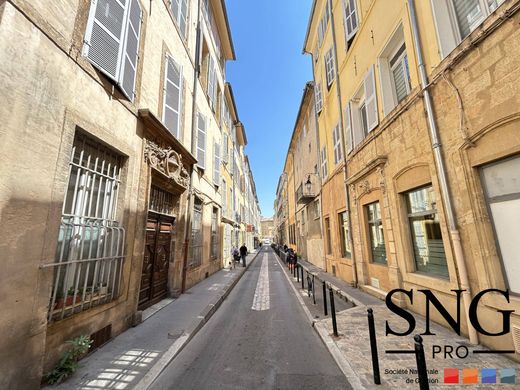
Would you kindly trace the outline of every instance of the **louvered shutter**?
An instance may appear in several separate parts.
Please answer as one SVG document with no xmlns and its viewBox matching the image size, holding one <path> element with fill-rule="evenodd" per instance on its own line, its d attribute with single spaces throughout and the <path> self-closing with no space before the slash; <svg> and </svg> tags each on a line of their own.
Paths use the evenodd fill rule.
<svg viewBox="0 0 520 390">
<path fill-rule="evenodd" d="M 129 14 L 126 31 L 126 37 L 123 54 L 122 71 L 119 83 L 125 95 L 133 102 L 135 95 L 135 84 L 137 68 L 141 21 L 141 7 L 138 0 L 125 0 L 130 2 Z"/>
<path fill-rule="evenodd" d="M 346 106 L 345 111 L 346 137 L 346 148 L 348 154 L 353 148 L 352 124 L 351 113 L 351 102 L 349 101 Z"/>
<path fill-rule="evenodd" d="M 178 139 L 180 134 L 180 118 L 182 93 L 181 95 L 182 87 L 182 74 L 181 69 L 170 56 L 167 55 L 165 67 L 166 68 L 163 105 L 163 122 L 170 132 Z"/>
<path fill-rule="evenodd" d="M 347 41 L 351 39 L 354 35 L 358 29 L 357 14 L 355 0 L 344 0 L 345 9 L 345 13 L 344 22 L 346 34 Z"/>
<path fill-rule="evenodd" d="M 179 25 L 181 33 L 183 37 L 186 37 L 187 27 L 187 21 L 188 5 L 188 1 L 186 0 L 180 0 L 181 2 L 180 12 L 179 19 Z"/>
<path fill-rule="evenodd" d="M 378 124 L 377 100 L 376 93 L 375 84 L 374 67 L 372 66 L 365 76 L 364 83 L 365 102 L 366 106 L 368 131 L 369 132 L 375 128 Z"/>
<path fill-rule="evenodd" d="M 222 148 L 222 160 L 224 163 L 228 163 L 228 140 L 229 138 L 227 134 L 225 132 L 224 136 Z"/>
<path fill-rule="evenodd" d="M 198 166 L 204 169 L 205 168 L 206 146 L 206 118 L 200 113 L 198 113 L 197 130 L 197 157 L 198 163 L 197 161 Z"/>
<path fill-rule="evenodd" d="M 213 181 L 215 185 L 219 185 L 220 183 L 220 171 L 221 163 L 220 150 L 220 146 L 216 141 L 214 144 L 214 164 Z"/>
<path fill-rule="evenodd" d="M 126 0 L 91 0 L 91 5 L 85 37 L 85 42 L 83 50 L 83 55 L 89 59 L 94 65 L 111 78 L 116 81 L 119 79 L 120 67 L 123 45 L 122 45 L 127 14 Z"/>
</svg>

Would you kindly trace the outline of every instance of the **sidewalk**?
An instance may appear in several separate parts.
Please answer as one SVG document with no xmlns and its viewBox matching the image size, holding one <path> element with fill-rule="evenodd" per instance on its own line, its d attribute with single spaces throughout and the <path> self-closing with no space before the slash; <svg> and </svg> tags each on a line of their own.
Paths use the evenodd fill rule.
<svg viewBox="0 0 520 390">
<path fill-rule="evenodd" d="M 252 263 L 258 252 L 251 252 L 247 258 L 247 268 L 238 266 L 234 269 L 222 269 L 196 285 L 167 305 L 159 304 L 159 310 L 149 317 L 141 324 L 122 333 L 86 358 L 80 361 L 80 367 L 73 376 L 58 386 L 47 388 L 68 389 L 146 389 L 153 381 L 202 327 L 214 313 Z"/>
<path fill-rule="evenodd" d="M 407 329 L 407 323 L 388 309 L 384 302 L 323 271 L 319 268 L 305 261 L 299 260 L 304 269 L 316 275 L 315 277 L 328 283 L 338 292 L 357 306 L 337 313 L 337 324 L 339 337 L 333 337 L 332 321 L 328 318 L 319 320 L 311 319 L 317 332 L 354 388 L 359 389 L 418 389 L 418 384 L 413 382 L 417 378 L 415 354 L 386 354 L 386 350 L 414 350 L 413 336 L 425 330 L 425 318 L 415 313 L 416 323 L 416 331 L 407 337 L 385 336 L 385 322 L 388 320 L 394 330 L 403 332 Z M 430 389 L 465 389 L 469 386 L 463 383 L 463 369 L 477 369 L 477 383 L 481 383 L 480 368 L 496 369 L 496 384 L 472 384 L 471 388 L 477 389 L 504 388 L 520 388 L 520 365 L 502 355 L 492 354 L 474 354 L 473 350 L 488 350 L 484 346 L 472 346 L 467 339 L 459 336 L 454 332 L 431 321 L 431 330 L 436 336 L 423 336 L 427 369 L 429 370 Z M 367 315 L 367 307 L 372 307 L 374 312 L 381 381 L 381 386 L 374 385 Z M 470 354 L 464 359 L 457 358 L 453 352 L 453 358 L 444 358 L 443 352 L 432 358 L 432 345 L 461 347 L 461 353 L 466 346 Z M 501 384 L 500 369 L 516 369 L 516 384 Z M 459 376 L 459 385 L 444 384 L 444 372 L 447 368 L 455 369 Z"/>
</svg>

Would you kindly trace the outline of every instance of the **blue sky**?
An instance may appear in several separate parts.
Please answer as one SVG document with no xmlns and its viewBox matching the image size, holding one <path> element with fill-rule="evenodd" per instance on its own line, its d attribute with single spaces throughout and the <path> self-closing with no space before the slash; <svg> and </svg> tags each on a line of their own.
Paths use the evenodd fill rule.
<svg viewBox="0 0 520 390">
<path fill-rule="evenodd" d="M 246 149 L 254 176 L 261 209 L 264 216 L 272 216 L 277 182 L 284 164 L 289 141 L 291 136 L 305 83 L 312 79 L 312 67 L 309 55 L 301 55 L 312 0 L 227 0 L 226 4 L 237 60 L 227 63 L 227 78 L 232 85 L 240 119 L 245 126 L 248 142 Z"/>
</svg>

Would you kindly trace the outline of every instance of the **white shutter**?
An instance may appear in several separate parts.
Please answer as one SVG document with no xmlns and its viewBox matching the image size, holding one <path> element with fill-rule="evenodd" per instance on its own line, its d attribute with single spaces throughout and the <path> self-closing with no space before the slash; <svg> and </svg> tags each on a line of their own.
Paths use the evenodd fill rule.
<svg viewBox="0 0 520 390">
<path fill-rule="evenodd" d="M 344 21 L 346 36 L 347 41 L 351 39 L 354 36 L 358 29 L 358 24 L 356 6 L 356 0 L 344 0 Z"/>
<path fill-rule="evenodd" d="M 137 68 L 139 45 L 141 22 L 141 7 L 138 0 L 125 0 L 130 2 L 130 7 L 127 25 L 122 66 L 122 72 L 119 83 L 125 95 L 133 102 L 135 95 L 135 84 Z"/>
<path fill-rule="evenodd" d="M 371 67 L 365 76 L 364 83 L 365 103 L 366 105 L 368 130 L 369 132 L 375 128 L 378 124 L 377 98 L 376 93 L 375 85 L 374 66 Z"/>
<path fill-rule="evenodd" d="M 205 169 L 206 145 L 206 118 L 200 113 L 198 113 L 197 128 L 197 163 L 200 168 Z"/>
<path fill-rule="evenodd" d="M 348 154 L 353 148 L 352 124 L 351 113 L 351 102 L 349 101 L 346 106 L 345 111 L 345 121 L 346 127 L 345 131 L 346 135 L 346 150 Z"/>
<path fill-rule="evenodd" d="M 224 136 L 222 148 L 222 160 L 224 163 L 228 163 L 228 140 L 229 138 L 227 133 L 224 133 Z"/>
<path fill-rule="evenodd" d="M 214 164 L 213 181 L 216 186 L 220 185 L 220 171 L 221 163 L 220 150 L 220 146 L 217 141 L 214 144 Z"/>
<path fill-rule="evenodd" d="M 321 84 L 319 83 L 318 82 L 315 86 L 315 100 L 316 112 L 319 113 L 322 111 L 322 97 Z"/>
<path fill-rule="evenodd" d="M 128 9 L 125 5 L 125 0 L 120 1 L 116 0 L 91 0 L 91 6 L 87 25 L 83 50 L 83 55 L 87 58 L 104 73 L 114 80 L 118 81 L 120 70 L 123 45 L 122 46 Z"/>
<path fill-rule="evenodd" d="M 182 74 L 181 67 L 175 63 L 172 57 L 166 55 L 165 72 L 165 80 L 163 102 L 163 122 L 170 132 L 179 140 L 180 135 L 180 128 L 182 89 Z"/>
<path fill-rule="evenodd" d="M 188 4 L 188 0 L 181 0 L 181 5 L 179 19 L 179 25 L 183 38 L 187 37 L 186 36 L 187 30 L 187 24 Z"/>
</svg>

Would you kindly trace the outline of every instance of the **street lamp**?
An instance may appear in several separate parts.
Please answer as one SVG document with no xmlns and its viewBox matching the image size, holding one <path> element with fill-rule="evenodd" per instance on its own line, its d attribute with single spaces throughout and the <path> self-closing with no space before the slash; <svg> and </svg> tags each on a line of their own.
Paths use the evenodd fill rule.
<svg viewBox="0 0 520 390">
<path fill-rule="evenodd" d="M 310 193 L 312 189 L 312 183 L 310 178 L 310 174 L 309 174 L 306 183 L 305 181 L 305 186 L 308 194 L 309 193 Z"/>
</svg>

